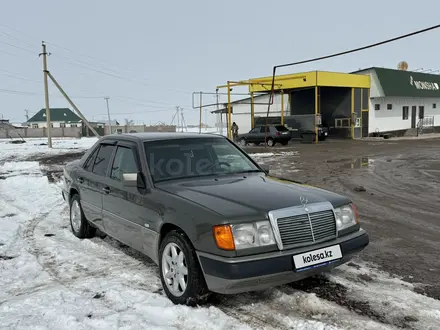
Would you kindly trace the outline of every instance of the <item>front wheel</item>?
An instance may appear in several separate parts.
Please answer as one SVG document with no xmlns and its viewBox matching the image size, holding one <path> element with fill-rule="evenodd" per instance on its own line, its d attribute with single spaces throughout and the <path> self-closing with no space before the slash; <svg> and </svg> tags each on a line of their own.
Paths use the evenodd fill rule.
<svg viewBox="0 0 440 330">
<path fill-rule="evenodd" d="M 185 234 L 181 231 L 173 230 L 166 235 L 160 246 L 159 254 L 160 258 L 159 267 L 161 281 L 165 292 L 168 298 L 175 304 L 185 304 L 191 306 L 206 302 L 209 295 L 205 280 L 193 248 Z"/>
<path fill-rule="evenodd" d="M 268 138 L 266 142 L 268 146 L 272 147 L 273 146 L 275 145 L 275 141 L 271 138 Z"/>
<path fill-rule="evenodd" d="M 239 141 L 239 144 L 242 146 L 246 146 L 247 143 L 245 139 L 243 138 L 242 137 Z"/>
</svg>

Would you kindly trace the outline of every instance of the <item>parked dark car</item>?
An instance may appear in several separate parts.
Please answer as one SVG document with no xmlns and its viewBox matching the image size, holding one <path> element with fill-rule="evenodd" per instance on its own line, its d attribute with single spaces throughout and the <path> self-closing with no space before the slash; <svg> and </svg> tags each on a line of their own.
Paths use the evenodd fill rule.
<svg viewBox="0 0 440 330">
<path fill-rule="evenodd" d="M 243 146 L 249 143 L 258 144 L 265 143 L 265 140 L 268 146 L 273 146 L 277 143 L 281 143 L 283 145 L 287 145 L 291 138 L 291 134 L 289 130 L 285 126 L 281 125 L 275 125 L 273 126 L 267 126 L 267 139 L 266 136 L 266 126 L 257 127 L 251 130 L 247 133 L 241 134 L 238 135 L 237 140 Z"/>
<path fill-rule="evenodd" d="M 220 135 L 183 133 L 137 133 L 104 136 L 80 159 L 65 165 L 62 194 L 70 208 L 70 223 L 73 234 L 81 239 L 93 237 L 97 229 L 151 258 L 159 267 L 160 278 L 166 295 L 176 304 L 194 305 L 206 301 L 211 292 L 230 294 L 263 289 L 299 280 L 331 269 L 346 262 L 369 244 L 368 234 L 360 227 L 357 209 L 351 200 L 335 193 L 270 176 L 268 170 L 260 166 L 246 153 L 230 140 Z"/>
</svg>

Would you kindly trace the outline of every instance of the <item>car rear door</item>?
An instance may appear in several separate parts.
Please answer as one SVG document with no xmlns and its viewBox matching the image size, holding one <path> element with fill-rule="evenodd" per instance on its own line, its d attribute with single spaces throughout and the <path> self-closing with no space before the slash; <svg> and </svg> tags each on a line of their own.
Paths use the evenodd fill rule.
<svg viewBox="0 0 440 330">
<path fill-rule="evenodd" d="M 102 192 L 103 184 L 102 182 L 106 175 L 115 146 L 113 142 L 102 142 L 96 149 L 85 163 L 84 167 L 79 171 L 76 179 L 79 190 L 82 208 L 87 220 L 91 222 L 98 228 L 103 229 L 102 216 Z"/>
<path fill-rule="evenodd" d="M 145 189 L 140 189 L 136 187 L 127 187 L 123 185 L 122 175 L 125 173 L 141 173 L 143 172 L 137 143 L 129 141 L 119 141 L 117 147 L 108 176 L 105 182 L 103 200 L 103 213 L 104 225 L 108 234 L 127 245 L 137 250 L 142 251 L 151 257 L 157 235 L 150 227 L 154 227 L 151 221 L 153 221 L 158 218 L 158 213 L 154 212 Z"/>
</svg>

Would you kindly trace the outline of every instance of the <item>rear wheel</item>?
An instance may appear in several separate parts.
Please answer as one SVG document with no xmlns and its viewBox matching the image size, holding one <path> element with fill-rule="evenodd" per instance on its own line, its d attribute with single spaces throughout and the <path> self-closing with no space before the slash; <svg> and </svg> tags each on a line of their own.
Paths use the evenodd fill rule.
<svg viewBox="0 0 440 330">
<path fill-rule="evenodd" d="M 247 143 L 245 139 L 243 138 L 242 137 L 239 141 L 239 144 L 242 146 L 246 146 Z"/>
<path fill-rule="evenodd" d="M 189 240 L 183 232 L 178 230 L 173 230 L 166 235 L 161 243 L 159 253 L 160 258 L 159 267 L 161 281 L 165 292 L 168 298 L 175 304 L 185 304 L 191 306 L 204 303 L 209 298 L 210 294 L 207 288 L 206 283 L 194 250 Z"/>
<path fill-rule="evenodd" d="M 96 232 L 96 228 L 92 227 L 89 223 L 85 217 L 81 206 L 79 194 L 76 194 L 72 196 L 70 204 L 70 222 L 72 231 L 75 236 L 82 239 L 85 238 L 93 238 Z"/>
<path fill-rule="evenodd" d="M 275 141 L 271 138 L 268 138 L 266 142 L 268 146 L 272 147 L 273 146 L 275 145 Z"/>
</svg>

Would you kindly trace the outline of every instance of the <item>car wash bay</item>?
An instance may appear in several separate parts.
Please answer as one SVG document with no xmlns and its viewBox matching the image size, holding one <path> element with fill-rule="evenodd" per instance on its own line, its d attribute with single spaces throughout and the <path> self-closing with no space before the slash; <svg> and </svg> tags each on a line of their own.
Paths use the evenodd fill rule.
<svg viewBox="0 0 440 330">
<path fill-rule="evenodd" d="M 290 111 L 284 117 L 284 124 L 290 128 L 294 137 L 302 132 L 315 132 L 315 116 L 318 126 L 323 126 L 329 128 L 329 137 L 356 139 L 368 136 L 368 122 L 370 77 L 366 75 L 361 75 L 315 71 L 292 75 L 276 76 L 277 88 L 289 96 Z"/>
</svg>

